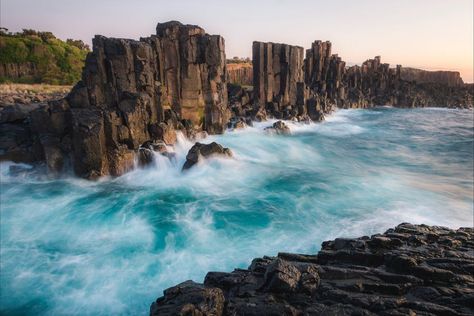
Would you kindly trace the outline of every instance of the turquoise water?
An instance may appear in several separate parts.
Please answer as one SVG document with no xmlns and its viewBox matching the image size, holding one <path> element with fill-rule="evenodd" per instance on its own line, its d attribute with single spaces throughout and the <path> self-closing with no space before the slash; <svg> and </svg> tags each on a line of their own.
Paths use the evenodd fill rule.
<svg viewBox="0 0 474 316">
<path fill-rule="evenodd" d="M 270 135 L 262 131 L 269 121 L 241 131 L 210 137 L 207 141 L 215 140 L 233 150 L 235 159 L 212 159 L 182 175 L 180 171 L 186 152 L 193 145 L 181 138 L 177 148 L 178 164 L 174 165 L 160 157 L 156 165 L 144 170 L 137 170 L 119 178 L 88 182 L 71 176 L 52 180 L 38 174 L 9 174 L 9 163 L 2 163 L 1 226 L 1 312 L 5 314 L 84 315 L 147 315 L 151 302 L 162 294 L 163 289 L 188 279 L 201 281 L 208 270 L 230 271 L 235 267 L 247 267 L 253 257 L 276 255 L 278 251 L 316 253 L 322 241 L 339 236 L 357 236 L 379 232 L 404 221 L 457 227 L 473 225 L 473 112 L 465 110 L 376 108 L 372 110 L 340 110 L 320 124 L 302 125 L 290 124 L 293 134 L 289 136 Z"/>
</svg>

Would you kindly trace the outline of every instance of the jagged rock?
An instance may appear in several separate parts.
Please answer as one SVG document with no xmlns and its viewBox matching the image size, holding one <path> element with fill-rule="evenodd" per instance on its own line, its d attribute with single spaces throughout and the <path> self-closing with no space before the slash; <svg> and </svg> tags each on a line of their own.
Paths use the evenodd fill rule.
<svg viewBox="0 0 474 316">
<path fill-rule="evenodd" d="M 187 281 L 165 291 L 165 297 L 164 298 L 153 303 L 150 309 L 150 315 L 154 316 L 165 315 L 206 315 L 213 316 L 222 315 L 224 308 L 224 296 L 222 290 L 218 288 L 208 288 L 191 281 Z"/>
<path fill-rule="evenodd" d="M 253 64 L 254 86 L 254 104 L 259 108 L 265 108 L 274 116 L 279 118 L 290 119 L 292 116 L 305 114 L 305 91 L 303 66 L 304 62 L 304 49 L 301 47 L 282 44 L 253 42 Z"/>
<path fill-rule="evenodd" d="M 208 158 L 208 157 L 216 155 L 228 157 L 232 157 L 232 153 L 229 148 L 225 148 L 219 144 L 215 142 L 208 144 L 204 144 L 197 142 L 189 151 L 186 157 L 186 161 L 182 168 L 183 171 L 189 169 L 197 163 L 203 158 Z"/>
<path fill-rule="evenodd" d="M 381 63 L 380 56 L 367 60 L 360 66 L 346 67 L 344 61 L 336 54 L 332 54 L 330 42 L 314 41 L 310 50 L 306 50 L 306 56 L 304 60 L 304 67 L 300 67 L 303 57 L 300 53 L 293 53 L 299 58 L 286 58 L 292 49 L 296 52 L 301 48 L 280 44 L 253 42 L 254 103 L 257 108 L 264 108 L 274 117 L 298 121 L 298 117 L 308 115 L 312 121 L 322 121 L 325 115 L 337 108 L 365 108 L 380 105 L 389 105 L 401 107 L 414 107 L 435 106 L 472 108 L 473 96 L 472 85 L 464 85 L 457 72 L 432 72 L 409 69 L 405 70 L 399 65 L 395 68 L 390 68 L 389 64 Z M 242 116 L 241 108 L 237 107 L 238 115 Z M 301 74 L 304 69 L 304 83 Z"/>
<path fill-rule="evenodd" d="M 212 133 L 222 133 L 230 116 L 227 101 L 226 74 L 224 41 L 222 37 L 208 34 L 200 27 L 172 21 L 157 24 L 156 35 L 137 41 L 96 36 L 93 41 L 93 50 L 87 58 L 82 80 L 73 89 L 67 99 L 71 107 L 72 127 L 74 154 L 74 168 L 79 175 L 89 178 L 93 178 L 104 175 L 119 175 L 129 170 L 132 153 L 138 151 L 141 144 L 148 140 L 161 140 L 170 145 L 176 142 L 176 128 L 183 128 L 181 121 L 185 120 Z M 185 133 L 194 134 L 193 128 L 187 128 Z"/>
<path fill-rule="evenodd" d="M 154 161 L 154 152 L 158 153 L 164 156 L 173 161 L 175 158 L 175 153 L 169 151 L 165 142 L 161 141 L 148 141 L 140 146 L 138 153 L 138 162 L 140 166 L 146 166 L 150 164 Z"/>
<path fill-rule="evenodd" d="M 179 284 L 179 291 L 171 288 L 173 295 L 168 294 L 169 289 L 152 306 L 152 311 L 160 310 L 160 315 L 174 315 L 182 312 L 182 306 L 190 304 L 192 312 L 202 299 L 206 289 L 215 293 L 220 288 L 224 299 L 215 305 L 224 306 L 219 315 L 411 315 L 472 315 L 474 311 L 473 300 L 474 234 L 474 228 L 451 229 L 403 223 L 395 228 L 371 237 L 347 238 L 324 242 L 318 255 L 308 255 L 281 253 L 276 257 L 255 258 L 248 269 L 237 269 L 230 273 L 208 272 L 203 286 L 192 283 Z"/>
<path fill-rule="evenodd" d="M 277 121 L 271 126 L 265 128 L 266 131 L 272 132 L 278 134 L 287 135 L 291 134 L 290 128 L 282 121 Z"/>
<path fill-rule="evenodd" d="M 301 278 L 301 274 L 297 268 L 288 262 L 280 259 L 277 259 L 269 265 L 266 270 L 264 278 L 265 286 L 266 290 L 273 292 L 290 292 L 295 291 Z"/>
</svg>

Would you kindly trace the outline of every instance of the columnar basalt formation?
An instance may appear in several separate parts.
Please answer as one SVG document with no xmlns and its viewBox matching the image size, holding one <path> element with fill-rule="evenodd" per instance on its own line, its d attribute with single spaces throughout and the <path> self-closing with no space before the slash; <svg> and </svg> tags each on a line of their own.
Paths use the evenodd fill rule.
<svg viewBox="0 0 474 316">
<path fill-rule="evenodd" d="M 334 106 L 342 105 L 345 100 L 345 88 L 343 82 L 343 77 L 345 69 L 345 62 L 337 55 L 331 54 L 331 43 L 328 41 L 324 42 L 320 41 L 316 41 L 312 43 L 312 47 L 306 51 L 305 66 L 305 83 L 309 89 L 310 93 L 307 102 L 307 108 L 309 116 L 314 120 L 318 121 L 324 118 L 324 114 L 330 112 Z"/>
<path fill-rule="evenodd" d="M 250 63 L 231 63 L 227 65 L 228 79 L 228 83 L 233 84 L 244 86 L 253 86 L 253 65 Z"/>
<path fill-rule="evenodd" d="M 267 109 L 272 115 L 283 118 L 288 118 L 291 112 L 293 116 L 307 114 L 304 107 L 305 95 L 304 74 L 303 70 L 304 58 L 304 49 L 301 47 L 283 44 L 254 42 L 253 47 L 254 103 L 256 107 Z"/>
<path fill-rule="evenodd" d="M 341 107 L 357 108 L 361 108 L 379 105 L 399 105 L 396 97 L 399 89 L 400 81 L 400 72 L 401 66 L 399 65 L 395 68 L 390 68 L 389 64 L 381 62 L 380 56 L 377 56 L 373 59 L 366 60 L 361 66 L 353 66 L 346 69 L 344 81 L 346 94 L 344 97 L 346 101 L 341 104 Z"/>
<path fill-rule="evenodd" d="M 408 67 L 403 67 L 401 73 L 401 78 L 406 81 L 411 81 L 419 83 L 436 83 L 446 85 L 452 87 L 458 87 L 464 84 L 459 72 L 455 71 L 428 71 L 420 69 Z"/>
<path fill-rule="evenodd" d="M 75 172 L 80 176 L 91 179 L 106 175 L 118 176 L 134 167 L 135 154 L 145 141 L 161 140 L 171 145 L 176 139 L 174 129 L 181 128 L 190 136 L 197 130 L 205 130 L 210 133 L 223 133 L 231 116 L 228 107 L 224 39 L 217 35 L 208 35 L 201 27 L 173 22 L 158 24 L 155 35 L 138 41 L 97 36 L 93 40 L 93 51 L 88 55 L 81 80 L 72 90 L 59 107 L 51 103 L 31 112 L 31 122 L 26 133 L 36 139 L 28 143 L 38 143 L 37 138 L 55 139 L 48 142 L 48 146 L 56 147 L 55 156 L 71 157 Z M 53 119 L 53 115 L 64 117 L 65 127 L 60 130 L 48 130 L 47 123 Z M 43 124 L 34 124 L 36 117 L 43 119 Z M 42 150 L 47 154 L 50 150 L 44 144 Z M 44 157 L 43 152 L 29 157 Z"/>
<path fill-rule="evenodd" d="M 474 311 L 473 301 L 474 233 L 473 228 L 461 228 L 457 230 L 404 223 L 381 234 L 356 238 L 340 238 L 322 243 L 322 250 L 316 255 L 281 253 L 276 257 L 255 258 L 247 269 L 237 269 L 232 272 L 208 272 L 203 284 L 187 281 L 164 291 L 164 295 L 151 305 L 150 315 L 346 315 L 472 315 Z"/>
<path fill-rule="evenodd" d="M 314 41 L 310 49 L 306 50 L 306 56 L 304 60 L 304 82 L 301 82 L 300 54 L 295 54 L 298 58 L 295 63 L 287 63 L 279 59 L 281 48 L 289 48 L 294 47 L 284 44 L 276 44 L 255 42 L 253 47 L 254 79 L 254 104 L 266 108 L 269 114 L 279 118 L 298 119 L 298 115 L 307 115 L 314 121 L 324 120 L 324 115 L 336 108 L 364 108 L 382 105 L 389 105 L 401 107 L 418 107 L 431 106 L 454 107 L 472 107 L 473 92 L 472 87 L 463 85 L 458 73 L 454 72 L 434 72 L 405 70 L 399 65 L 392 69 L 389 64 L 381 62 L 380 56 L 367 60 L 360 66 L 346 67 L 345 62 L 336 54 L 332 54 L 331 50 L 332 46 L 330 42 Z M 289 77 L 292 84 L 298 88 L 292 90 L 297 92 L 296 97 L 287 98 L 285 89 L 292 86 L 284 84 L 282 80 L 285 76 Z M 292 78 L 286 69 L 297 69 L 296 81 Z M 301 52 L 298 47 L 295 51 Z"/>
<path fill-rule="evenodd" d="M 162 139 L 166 130 L 179 127 L 178 123 L 186 121 L 211 133 L 223 133 L 230 115 L 227 105 L 227 96 L 224 40 L 221 36 L 207 34 L 201 27 L 172 22 L 157 25 L 157 35 L 135 41 L 96 36 L 93 41 L 93 51 L 87 58 L 82 81 L 75 86 L 68 98 L 71 108 L 74 157 L 74 166 L 77 173 L 88 178 L 106 174 L 119 175 L 133 166 L 134 153 L 142 143 L 148 140 Z"/>
</svg>

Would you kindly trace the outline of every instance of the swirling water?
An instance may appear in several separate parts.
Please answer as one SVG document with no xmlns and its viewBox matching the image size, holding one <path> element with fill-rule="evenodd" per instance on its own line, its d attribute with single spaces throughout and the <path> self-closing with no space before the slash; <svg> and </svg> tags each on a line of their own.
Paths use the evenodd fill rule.
<svg viewBox="0 0 474 316">
<path fill-rule="evenodd" d="M 276 255 L 278 251 L 316 253 L 322 241 L 339 236 L 356 236 L 380 232 L 403 221 L 456 227 L 473 225 L 473 112 L 468 110 L 375 108 L 371 110 L 340 110 L 320 124 L 302 125 L 291 124 L 293 134 L 289 136 L 268 135 L 262 129 L 270 123 L 258 123 L 255 127 L 208 138 L 231 148 L 236 156 L 232 159 L 212 159 L 185 173 L 180 172 L 187 150 L 193 145 L 181 138 L 176 150 L 178 163 L 173 165 L 165 158 L 159 158 L 155 166 L 131 172 L 119 178 L 90 182 L 69 176 L 57 179 L 9 174 L 9 163 L 2 163 L 1 210 L 0 310 L 3 314 L 86 315 L 147 315 L 151 302 L 162 294 L 163 289 L 188 279 L 201 281 L 208 270 L 228 271 L 236 267 L 247 267 L 253 257 Z"/>
</svg>

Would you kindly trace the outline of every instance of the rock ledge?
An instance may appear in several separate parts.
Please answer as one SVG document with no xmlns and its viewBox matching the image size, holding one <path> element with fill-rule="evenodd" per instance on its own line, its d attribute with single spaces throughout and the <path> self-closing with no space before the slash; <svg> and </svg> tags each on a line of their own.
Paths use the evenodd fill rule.
<svg viewBox="0 0 474 316">
<path fill-rule="evenodd" d="M 151 305 L 150 315 L 474 315 L 474 228 L 462 228 L 454 230 L 442 227 L 403 223 L 381 234 L 356 238 L 338 238 L 332 241 L 323 242 L 321 251 L 316 255 L 281 253 L 276 257 L 266 257 L 254 259 L 248 269 L 237 269 L 230 273 L 208 272 L 203 284 L 187 281 L 164 291 L 164 295 Z"/>
</svg>

